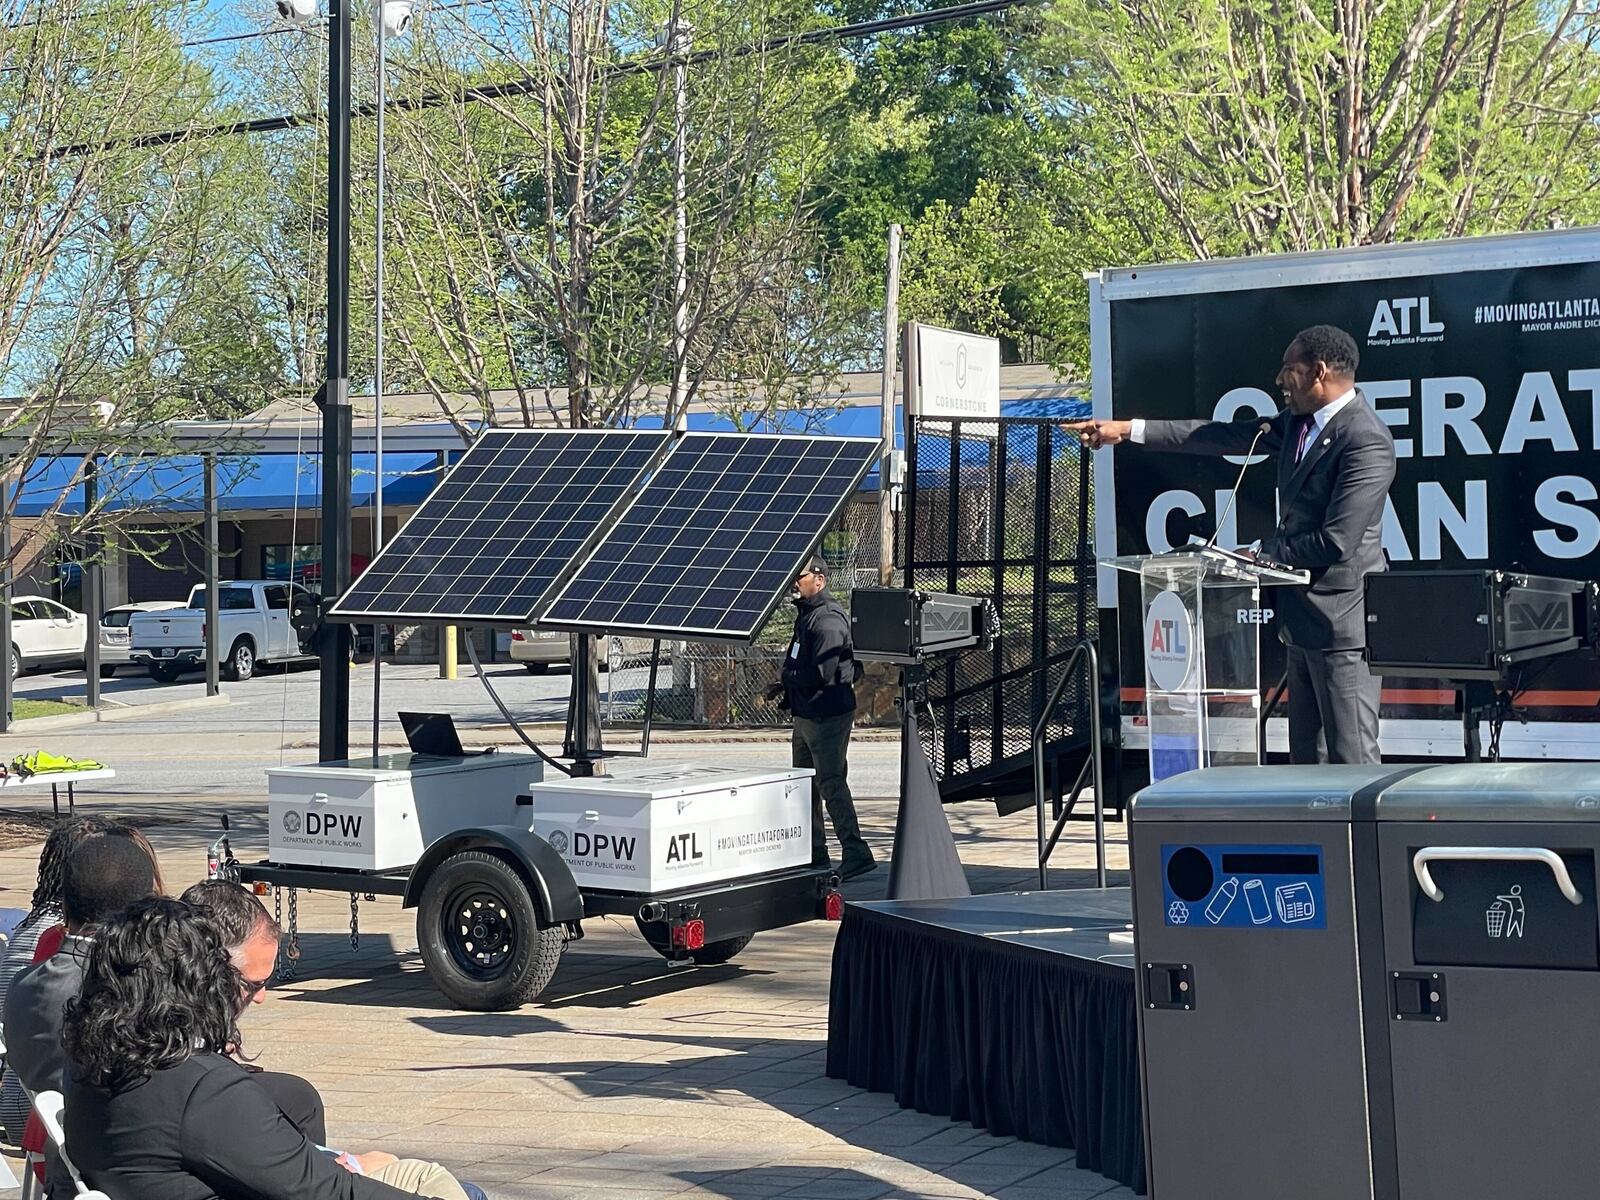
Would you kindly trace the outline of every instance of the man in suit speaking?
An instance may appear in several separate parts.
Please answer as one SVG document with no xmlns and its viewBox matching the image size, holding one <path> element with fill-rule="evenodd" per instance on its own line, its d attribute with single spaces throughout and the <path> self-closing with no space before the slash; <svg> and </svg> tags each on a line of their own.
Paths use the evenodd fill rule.
<svg viewBox="0 0 1600 1200">
<path fill-rule="evenodd" d="M 1277 379 L 1286 407 L 1270 420 L 1257 417 L 1234 421 L 1094 420 L 1066 426 L 1092 448 L 1130 442 L 1158 450 L 1217 456 L 1248 454 L 1253 447 L 1278 456 L 1279 525 L 1263 543 L 1260 552 L 1264 558 L 1309 571 L 1309 586 L 1273 589 L 1288 657 L 1288 719 L 1292 762 L 1313 764 L 1319 760 L 1318 734 L 1324 738 L 1329 762 L 1378 763 L 1381 678 L 1370 674 L 1362 658 L 1365 643 L 1364 576 L 1386 568 L 1380 540 L 1385 499 L 1395 474 L 1395 450 L 1390 432 L 1354 383 L 1360 355 L 1352 336 L 1335 326 L 1317 325 L 1300 332 L 1286 349 Z"/>
</svg>

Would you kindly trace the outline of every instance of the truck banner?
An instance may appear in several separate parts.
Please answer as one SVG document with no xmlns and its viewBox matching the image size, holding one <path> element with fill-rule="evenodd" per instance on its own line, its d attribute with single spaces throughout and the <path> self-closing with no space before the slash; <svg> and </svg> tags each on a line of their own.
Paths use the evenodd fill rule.
<svg viewBox="0 0 1600 1200">
<path fill-rule="evenodd" d="M 1275 414 L 1282 402 L 1274 381 L 1283 351 L 1299 329 L 1317 323 L 1336 324 L 1354 336 L 1362 352 L 1357 384 L 1396 438 L 1397 475 L 1385 508 L 1383 540 L 1393 570 L 1493 566 L 1580 580 L 1600 575 L 1600 233 L 1582 230 L 1103 273 L 1093 279 L 1096 416 L 1227 420 Z M 1100 556 L 1162 552 L 1184 542 L 1191 522 L 1218 522 L 1243 459 L 1203 459 L 1128 446 L 1096 466 L 1097 548 Z M 1576 654 L 1529 666 L 1519 684 L 1527 726 L 1506 728 L 1506 753 L 1600 759 L 1600 660 Z M 1438 680 L 1385 679 L 1385 753 L 1460 755 L 1459 723 L 1452 692 Z M 1144 676 L 1136 579 L 1101 570 L 1100 604 L 1122 612 L 1118 641 L 1125 733 L 1141 725 Z M 1275 468 L 1262 454 L 1246 473 L 1237 506 L 1222 524 L 1218 544 L 1233 548 L 1270 535 L 1276 521 Z M 1269 690 L 1282 675 L 1283 657 L 1267 589 L 1262 593 L 1262 684 Z"/>
</svg>

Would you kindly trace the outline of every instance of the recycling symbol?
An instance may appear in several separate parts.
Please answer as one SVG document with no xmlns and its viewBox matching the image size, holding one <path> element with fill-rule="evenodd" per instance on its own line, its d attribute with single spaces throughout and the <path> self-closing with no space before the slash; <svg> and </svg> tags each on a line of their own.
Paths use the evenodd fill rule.
<svg viewBox="0 0 1600 1200">
<path fill-rule="evenodd" d="M 1189 918 L 1189 911 L 1187 905 L 1182 900 L 1173 900 L 1169 906 L 1167 913 L 1169 924 L 1182 925 L 1187 923 Z"/>
</svg>

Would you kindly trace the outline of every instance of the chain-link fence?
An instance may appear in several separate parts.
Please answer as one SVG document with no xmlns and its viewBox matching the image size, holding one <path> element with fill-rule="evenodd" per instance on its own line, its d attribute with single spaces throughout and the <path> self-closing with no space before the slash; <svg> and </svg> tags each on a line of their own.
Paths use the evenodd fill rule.
<svg viewBox="0 0 1600 1200">
<path fill-rule="evenodd" d="M 1028 765 L 1032 729 L 1074 646 L 1096 629 L 1089 461 L 1078 442 L 1049 420 L 1010 418 L 984 424 L 913 419 L 908 444 L 908 514 L 903 532 L 908 586 L 990 598 L 998 616 L 1000 635 L 992 648 L 948 656 L 931 669 L 928 693 L 935 717 L 921 732 L 947 798 L 991 794 Z M 1045 736 L 1052 757 L 1085 746 L 1093 688 L 1073 679 L 1053 714 Z"/>
</svg>

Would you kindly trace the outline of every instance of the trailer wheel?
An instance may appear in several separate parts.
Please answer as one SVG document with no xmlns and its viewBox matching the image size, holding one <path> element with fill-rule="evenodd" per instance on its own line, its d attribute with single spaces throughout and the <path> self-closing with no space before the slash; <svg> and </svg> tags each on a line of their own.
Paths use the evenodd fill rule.
<svg viewBox="0 0 1600 1200">
<path fill-rule="evenodd" d="M 707 943 L 701 949 L 689 952 L 690 959 L 700 966 L 725 964 L 742 951 L 750 942 L 755 934 L 751 933 Z M 673 957 L 666 935 L 665 925 L 658 922 L 645 922 L 636 917 L 635 922 L 641 936 L 663 957 Z"/>
<path fill-rule="evenodd" d="M 560 927 L 540 928 L 532 898 L 524 880 L 504 858 L 481 850 L 464 850 L 445 859 L 427 880 L 419 902 L 418 929 L 421 953 L 434 984 L 457 1006 L 472 1011 L 502 1011 L 518 1008 L 542 992 L 555 972 L 565 942 Z"/>
</svg>

